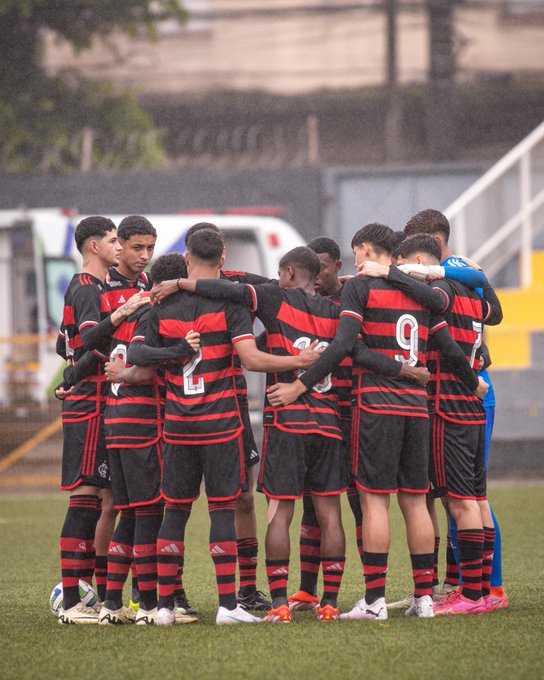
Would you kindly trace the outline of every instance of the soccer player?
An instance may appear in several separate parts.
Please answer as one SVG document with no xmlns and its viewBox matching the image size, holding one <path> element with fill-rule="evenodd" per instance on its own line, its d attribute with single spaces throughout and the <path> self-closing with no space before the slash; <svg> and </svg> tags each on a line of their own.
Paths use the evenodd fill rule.
<svg viewBox="0 0 544 680">
<path fill-rule="evenodd" d="M 287 598 L 287 581 L 289 569 L 289 528 L 293 514 L 295 500 L 301 498 L 305 489 L 311 492 L 321 530 L 321 560 L 324 577 L 324 593 L 316 613 L 319 621 L 338 620 L 337 598 L 345 562 L 345 540 L 341 521 L 339 496 L 346 488 L 336 394 L 328 371 L 315 388 L 292 405 L 279 408 L 265 406 L 264 423 L 263 460 L 259 477 L 259 488 L 269 499 L 268 527 L 266 540 L 267 572 L 273 602 L 265 620 L 273 623 L 290 622 L 292 617 Z M 279 285 L 239 286 L 223 281 L 197 281 L 195 291 L 214 299 L 222 298 L 240 301 L 251 307 L 265 326 L 267 348 L 279 356 L 286 356 L 317 341 L 319 349 L 326 347 L 336 331 L 339 309 L 337 305 L 315 293 L 315 283 L 320 271 L 320 263 L 316 254 L 307 247 L 297 247 L 282 256 L 279 267 Z M 391 377 L 403 372 L 417 378 L 424 369 L 414 369 L 372 352 L 361 346 L 360 353 L 353 360 L 364 361 Z M 297 373 L 285 372 L 267 374 L 268 390 L 279 380 L 296 381 Z"/>
<path fill-rule="evenodd" d="M 131 367 L 129 355 L 138 357 L 137 349 L 144 339 L 150 307 L 145 305 L 118 327 L 112 336 L 111 363 L 106 364 L 106 376 L 112 381 L 105 414 L 106 443 L 108 447 L 115 508 L 122 512 L 109 547 L 108 560 L 108 582 L 105 602 L 100 612 L 99 624 L 124 624 L 134 621 L 134 611 L 122 605 L 122 589 L 133 559 L 141 586 L 140 591 L 141 597 L 135 620 L 136 624 L 152 624 L 156 613 L 157 601 L 156 541 L 163 515 L 163 504 L 160 497 L 161 448 L 164 402 L 164 381 L 157 373 L 155 366 L 160 361 L 178 361 L 193 355 L 199 349 L 198 334 L 190 331 L 179 345 L 147 352 L 149 368 Z M 184 257 L 176 253 L 160 257 L 150 270 L 153 281 L 160 281 L 173 276 L 187 276 Z"/>
<path fill-rule="evenodd" d="M 239 582 L 238 603 L 248 611 L 267 611 L 271 605 L 260 590 L 257 590 L 256 578 L 258 563 L 257 523 L 254 502 L 254 491 L 256 480 L 255 471 L 260 460 L 250 420 L 247 393 L 247 383 L 238 357 L 235 353 L 234 359 L 235 365 L 237 399 L 244 427 L 243 440 L 245 465 L 248 477 L 248 489 L 243 491 L 236 500 L 235 513 L 235 520 L 237 539 L 237 558 L 240 578 Z M 260 284 L 270 282 L 267 278 L 251 273 L 221 269 L 220 278 L 240 283 Z M 163 282 L 154 288 L 152 297 L 160 299 L 177 291 L 177 279 Z M 185 236 L 185 243 L 188 244 L 192 235 L 203 229 L 211 229 L 220 234 L 218 227 L 214 223 L 202 222 L 191 226 Z M 176 595 L 176 603 L 182 606 L 188 613 L 195 612 L 184 596 Z"/>
<path fill-rule="evenodd" d="M 453 278 L 476 290 L 483 297 L 490 300 L 494 311 L 492 317 L 485 322 L 489 325 L 496 325 L 502 321 L 502 314 L 499 302 L 492 288 L 478 266 L 465 258 L 454 256 L 449 247 L 450 224 L 446 217 L 439 211 L 427 208 L 413 216 L 408 222 L 404 232 L 408 236 L 421 233 L 430 234 L 438 243 L 441 251 L 440 262 L 447 272 L 446 276 Z M 494 560 L 495 550 L 491 543 L 498 541 L 500 547 L 500 532 L 496 518 L 489 504 L 486 500 L 482 505 L 487 505 L 494 526 L 487 527 L 484 551 L 486 555 L 484 570 L 489 572 L 489 559 Z M 447 561 L 447 574 L 442 593 L 446 594 L 454 588 L 458 558 L 456 546 L 451 543 L 451 534 L 448 538 Z M 499 589 L 494 591 L 488 606 L 498 608 L 508 601 L 503 589 L 502 590 L 502 575 L 498 580 Z M 486 414 L 486 449 L 488 450 L 490 435 L 488 420 L 494 413 L 490 414 L 486 408 L 486 399 L 492 399 L 492 390 L 484 400 L 484 407 Z M 448 511 L 448 532 L 456 534 L 455 521 Z M 440 542 L 438 522 L 434 513 L 434 520 L 436 535 L 436 553 Z M 483 280 L 474 281 L 474 275 L 480 275 Z M 438 576 L 435 569 L 435 579 L 438 583 Z"/>
<path fill-rule="evenodd" d="M 115 328 L 130 314 L 148 301 L 138 295 L 113 312 L 110 307 L 105 286 L 106 275 L 110 266 L 118 263 L 121 249 L 113 222 L 105 217 L 95 216 L 80 221 L 75 232 L 76 245 L 83 257 L 82 272 L 74 276 L 66 292 L 63 319 L 57 343 L 57 352 L 75 366 L 86 351 L 92 351 L 101 361 L 95 365 L 93 373 L 82 378 L 62 402 L 63 435 L 62 478 L 61 488 L 70 491 L 70 501 L 60 539 L 61 561 L 63 588 L 63 607 L 59 614 L 59 623 L 93 624 L 98 622 L 98 613 L 93 609 L 85 607 L 80 601 L 78 584 L 80 578 L 90 581 L 94 570 L 95 556 L 95 532 L 99 514 L 99 493 L 110 486 L 108 461 L 104 439 L 103 416 L 106 394 L 106 384 L 102 361 L 108 358 L 108 347 Z"/>
<path fill-rule="evenodd" d="M 319 569 L 321 557 L 321 531 L 311 495 L 305 490 L 303 497 L 303 511 L 300 530 L 300 564 L 301 578 L 299 591 L 288 598 L 290 609 L 302 611 L 316 609 L 319 605 L 319 600 L 316 594 Z M 350 357 L 346 357 L 331 375 L 338 397 L 338 408 L 345 462 L 346 476 L 348 483 L 347 493 L 349 504 L 355 519 L 355 532 L 358 551 L 362 562 L 362 515 L 358 491 L 352 480 L 351 467 L 351 398 L 352 362 Z M 338 244 L 332 239 L 321 235 L 309 242 L 307 246 L 318 255 L 320 262 L 320 272 L 316 282 L 316 292 L 340 305 L 343 284 L 339 277 L 342 265 Z"/>
<path fill-rule="evenodd" d="M 482 577 L 482 556 L 485 565 L 491 558 L 494 537 L 490 536 L 491 515 L 487 501 L 484 456 L 484 435 L 485 413 L 481 402 L 466 390 L 462 384 L 452 376 L 447 365 L 435 354 L 432 362 L 433 374 L 430 384 L 429 403 L 432 414 L 432 474 L 434 495 L 445 498 L 445 502 L 459 529 L 459 545 L 460 567 L 463 583 L 462 588 L 435 604 L 435 613 L 445 615 L 483 613 L 489 609 L 489 580 L 485 569 Z M 491 287 L 487 286 L 486 297 L 495 301 L 495 309 L 474 290 L 450 279 L 445 279 L 431 284 L 438 290 L 442 290 L 448 300 L 448 307 L 445 314 L 453 338 L 463 350 L 469 364 L 474 368 L 478 367 L 478 353 L 482 340 L 482 324 L 487 321 L 498 322 L 502 316 L 499 303 Z M 430 234 L 419 234 L 406 239 L 397 250 L 398 262 L 410 264 L 418 259 L 425 265 L 437 265 L 442 254 L 436 240 Z"/>
<path fill-rule="evenodd" d="M 166 374 L 167 390 L 164 435 L 165 444 L 161 493 L 167 504 L 157 543 L 159 586 L 159 610 L 155 619 L 156 625 L 172 625 L 175 621 L 173 591 L 179 556 L 184 554 L 184 533 L 193 502 L 199 495 L 201 481 L 204 477 L 211 521 L 210 538 L 210 554 L 214 562 L 219 600 L 216 622 L 220 624 L 255 623 L 262 621 L 237 605 L 235 581 L 237 547 L 234 520 L 235 501 L 245 483 L 242 432 L 243 428 L 237 400 L 233 356 L 234 347 L 246 369 L 266 371 L 306 368 L 317 356 L 317 352 L 307 349 L 293 356 L 279 357 L 260 352 L 256 346 L 249 312 L 240 306 L 219 300 L 212 300 L 181 291 L 150 311 L 145 343 L 153 347 L 167 347 L 178 342 L 190 329 L 200 333 L 200 352 L 183 365 L 169 365 Z M 224 246 L 221 236 L 210 229 L 203 229 L 191 235 L 186 257 L 189 281 L 178 280 L 179 288 L 194 289 L 196 282 L 204 278 L 218 278 L 224 259 Z"/>
<path fill-rule="evenodd" d="M 406 612 L 408 616 L 433 617 L 431 586 L 433 559 L 433 526 L 426 507 L 425 495 L 428 490 L 428 415 L 425 391 L 409 383 L 384 377 L 370 371 L 356 368 L 354 372 L 354 390 L 358 406 L 353 415 L 353 446 L 358 446 L 358 455 L 354 463 L 355 481 L 360 491 L 363 517 L 363 565 L 366 587 L 365 597 L 341 618 L 380 620 L 386 619 L 385 586 L 390 537 L 388 518 L 390 493 L 398 493 L 398 500 L 405 519 L 416 595 L 413 606 Z M 478 386 L 477 379 L 451 341 L 443 323 L 431 323 L 428 308 L 439 311 L 444 307 L 442 295 L 432 293 L 390 266 L 392 251 L 395 245 L 394 233 L 386 225 L 370 224 L 359 230 L 351 241 L 357 265 L 374 259 L 387 275 L 387 280 L 351 279 L 343 286 L 340 322 L 335 339 L 312 368 L 291 385 L 277 385 L 268 390 L 270 403 L 281 405 L 304 393 L 340 362 L 352 348 L 360 332 L 369 347 L 395 359 L 403 366 L 425 365 L 427 339 L 431 328 L 437 336 L 443 335 L 444 350 L 453 353 L 459 369 L 475 390 Z M 401 288 L 411 291 L 417 288 L 420 298 L 418 302 L 402 292 Z"/>
</svg>

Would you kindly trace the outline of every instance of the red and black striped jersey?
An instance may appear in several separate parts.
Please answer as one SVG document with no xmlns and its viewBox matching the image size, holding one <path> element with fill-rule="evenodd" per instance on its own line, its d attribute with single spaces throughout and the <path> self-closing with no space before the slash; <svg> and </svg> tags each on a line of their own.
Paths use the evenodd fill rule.
<svg viewBox="0 0 544 680">
<path fill-rule="evenodd" d="M 371 349 L 395 360 L 413 365 L 425 366 L 430 319 L 430 311 L 383 279 L 354 277 L 343 286 L 341 316 L 350 316 L 360 321 L 362 341 Z M 359 407 L 367 411 L 393 415 L 428 417 L 426 391 L 411 381 L 388 378 L 354 365 L 353 372 L 353 388 Z"/>
<path fill-rule="evenodd" d="M 110 319 L 111 310 L 104 282 L 89 274 L 82 273 L 74 275 L 65 294 L 63 320 L 57 341 L 57 353 L 71 363 L 76 364 L 87 351 L 92 351 L 100 360 L 92 374 L 85 377 L 77 383 L 73 391 L 63 402 L 63 418 L 64 422 L 85 420 L 99 413 L 103 407 L 107 393 L 102 361 L 108 359 L 111 336 L 115 329 Z"/>
<path fill-rule="evenodd" d="M 226 270 L 220 270 L 220 279 L 228 280 L 235 283 L 256 284 L 268 283 L 270 280 L 263 276 L 242 271 Z M 235 353 L 234 358 L 234 363 L 236 379 L 236 387 L 240 408 L 248 408 L 247 387 L 247 383 L 239 357 Z"/>
<path fill-rule="evenodd" d="M 191 358 L 178 365 L 170 364 L 165 367 L 166 389 L 166 400 L 164 434 L 164 440 L 171 444 L 198 445 L 225 442 L 237 437 L 242 430 L 242 426 L 236 392 L 234 361 L 234 344 L 241 340 L 253 338 L 251 317 L 248 310 L 234 303 L 212 300 L 180 291 L 171 296 L 162 304 L 151 308 L 145 342 L 152 347 L 168 347 L 179 343 L 191 329 L 200 333 L 200 351 Z"/>
<path fill-rule="evenodd" d="M 153 444 L 161 438 L 164 415 L 164 379 L 157 375 L 145 381 L 136 383 L 110 383 L 104 420 L 106 437 L 106 445 L 110 448 L 142 448 Z M 120 357 L 128 367 L 127 354 L 131 342 L 142 341 L 145 337 L 150 306 L 146 305 L 142 307 L 120 324 L 113 334 L 111 350 L 111 358 Z"/>
<path fill-rule="evenodd" d="M 149 275 L 145 272 L 141 272 L 135 280 L 131 280 L 122 275 L 114 266 L 109 269 L 109 279 L 106 283 L 106 287 L 110 304 L 111 310 L 114 311 L 120 307 L 135 294 L 141 291 L 146 291 L 151 289 L 151 281 Z"/>
<path fill-rule="evenodd" d="M 351 421 L 351 410 L 352 380 L 353 362 L 350 356 L 346 356 L 337 367 L 333 370 L 332 375 L 333 385 L 337 393 L 338 402 L 338 409 L 341 420 Z M 326 297 L 339 306 L 341 305 L 341 296 L 342 288 L 335 293 Z"/>
<path fill-rule="evenodd" d="M 491 306 L 475 291 L 452 279 L 434 282 L 431 287 L 440 289 L 448 297 L 448 307 L 443 316 L 447 322 L 451 336 L 461 348 L 472 369 L 478 369 L 479 349 L 482 343 L 483 324 L 492 312 Z M 485 411 L 481 401 L 451 371 L 451 367 L 442 359 L 433 341 L 430 345 L 428 367 L 432 375 L 428 386 L 429 408 L 446 419 L 456 423 L 481 425 L 485 423 Z M 431 328 L 431 341 L 433 331 Z"/>
<path fill-rule="evenodd" d="M 295 355 L 316 340 L 320 341 L 316 349 L 325 348 L 334 337 L 338 323 L 339 307 L 332 301 L 319 295 L 310 295 L 301 289 L 283 289 L 273 283 L 256 286 L 248 286 L 254 299 L 254 311 L 265 327 L 267 349 L 270 353 L 281 356 Z M 273 408 L 266 402 L 264 409 L 264 426 L 274 426 L 284 431 L 300 433 L 314 433 L 340 439 L 341 433 L 338 417 L 338 399 L 331 375 L 329 373 L 323 380 L 288 406 Z M 267 373 L 267 386 L 280 382 L 293 382 L 303 371 L 290 371 L 279 373 Z"/>
</svg>

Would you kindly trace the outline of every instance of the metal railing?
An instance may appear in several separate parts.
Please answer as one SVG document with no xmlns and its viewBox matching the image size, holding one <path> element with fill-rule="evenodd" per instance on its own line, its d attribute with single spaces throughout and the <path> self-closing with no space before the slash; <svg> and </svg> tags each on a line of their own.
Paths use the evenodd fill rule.
<svg viewBox="0 0 544 680">
<path fill-rule="evenodd" d="M 496 276 L 519 255 L 519 269 L 515 273 L 516 281 L 523 287 L 530 287 L 532 280 L 532 252 L 537 235 L 544 231 L 544 121 L 531 133 L 493 166 L 444 211 L 451 225 L 453 246 L 456 253 L 465 254 L 482 265 L 489 277 Z"/>
</svg>

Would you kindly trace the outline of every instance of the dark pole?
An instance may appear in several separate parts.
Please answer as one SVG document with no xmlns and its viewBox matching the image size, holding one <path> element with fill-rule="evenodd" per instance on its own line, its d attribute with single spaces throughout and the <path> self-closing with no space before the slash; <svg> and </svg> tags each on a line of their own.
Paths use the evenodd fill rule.
<svg viewBox="0 0 544 680">
<path fill-rule="evenodd" d="M 385 161 L 393 161 L 400 160 L 401 152 L 401 132 L 402 112 L 400 94 L 398 89 L 397 74 L 396 16 L 397 10 L 397 0 L 385 0 L 387 45 L 386 74 L 387 100 L 387 109 L 385 121 Z"/>
</svg>

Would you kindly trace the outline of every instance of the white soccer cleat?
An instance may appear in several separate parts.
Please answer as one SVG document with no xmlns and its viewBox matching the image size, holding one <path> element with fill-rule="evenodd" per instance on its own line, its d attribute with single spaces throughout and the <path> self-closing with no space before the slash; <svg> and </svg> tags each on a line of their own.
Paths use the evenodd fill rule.
<svg viewBox="0 0 544 680">
<path fill-rule="evenodd" d="M 93 607 L 87 607 L 80 602 L 68 610 L 60 609 L 58 617 L 58 624 L 98 624 L 98 620 L 99 616 Z"/>
<path fill-rule="evenodd" d="M 159 609 L 155 617 L 155 625 L 160 626 L 166 626 L 175 624 L 175 615 L 173 610 L 165 607 Z"/>
<path fill-rule="evenodd" d="M 413 599 L 413 603 L 411 605 L 405 612 L 406 617 L 433 618 L 434 616 L 433 601 L 431 596 L 427 595 Z"/>
<path fill-rule="evenodd" d="M 385 598 L 380 598 L 371 604 L 367 604 L 364 598 L 357 602 L 351 611 L 339 615 L 341 620 L 374 620 L 376 621 L 387 620 L 388 616 Z"/>
<path fill-rule="evenodd" d="M 122 625 L 134 623 L 136 614 L 132 609 L 123 606 L 114 610 L 102 605 L 98 619 L 99 624 L 104 625 Z"/>
<path fill-rule="evenodd" d="M 135 625 L 154 625 L 157 612 L 157 607 L 150 610 L 146 610 L 140 607 L 139 608 L 136 614 Z"/>
<path fill-rule="evenodd" d="M 262 623 L 262 619 L 251 614 L 240 606 L 237 606 L 233 611 L 221 606 L 218 609 L 216 619 L 216 624 L 220 625 L 241 624 L 249 624 Z"/>
</svg>

